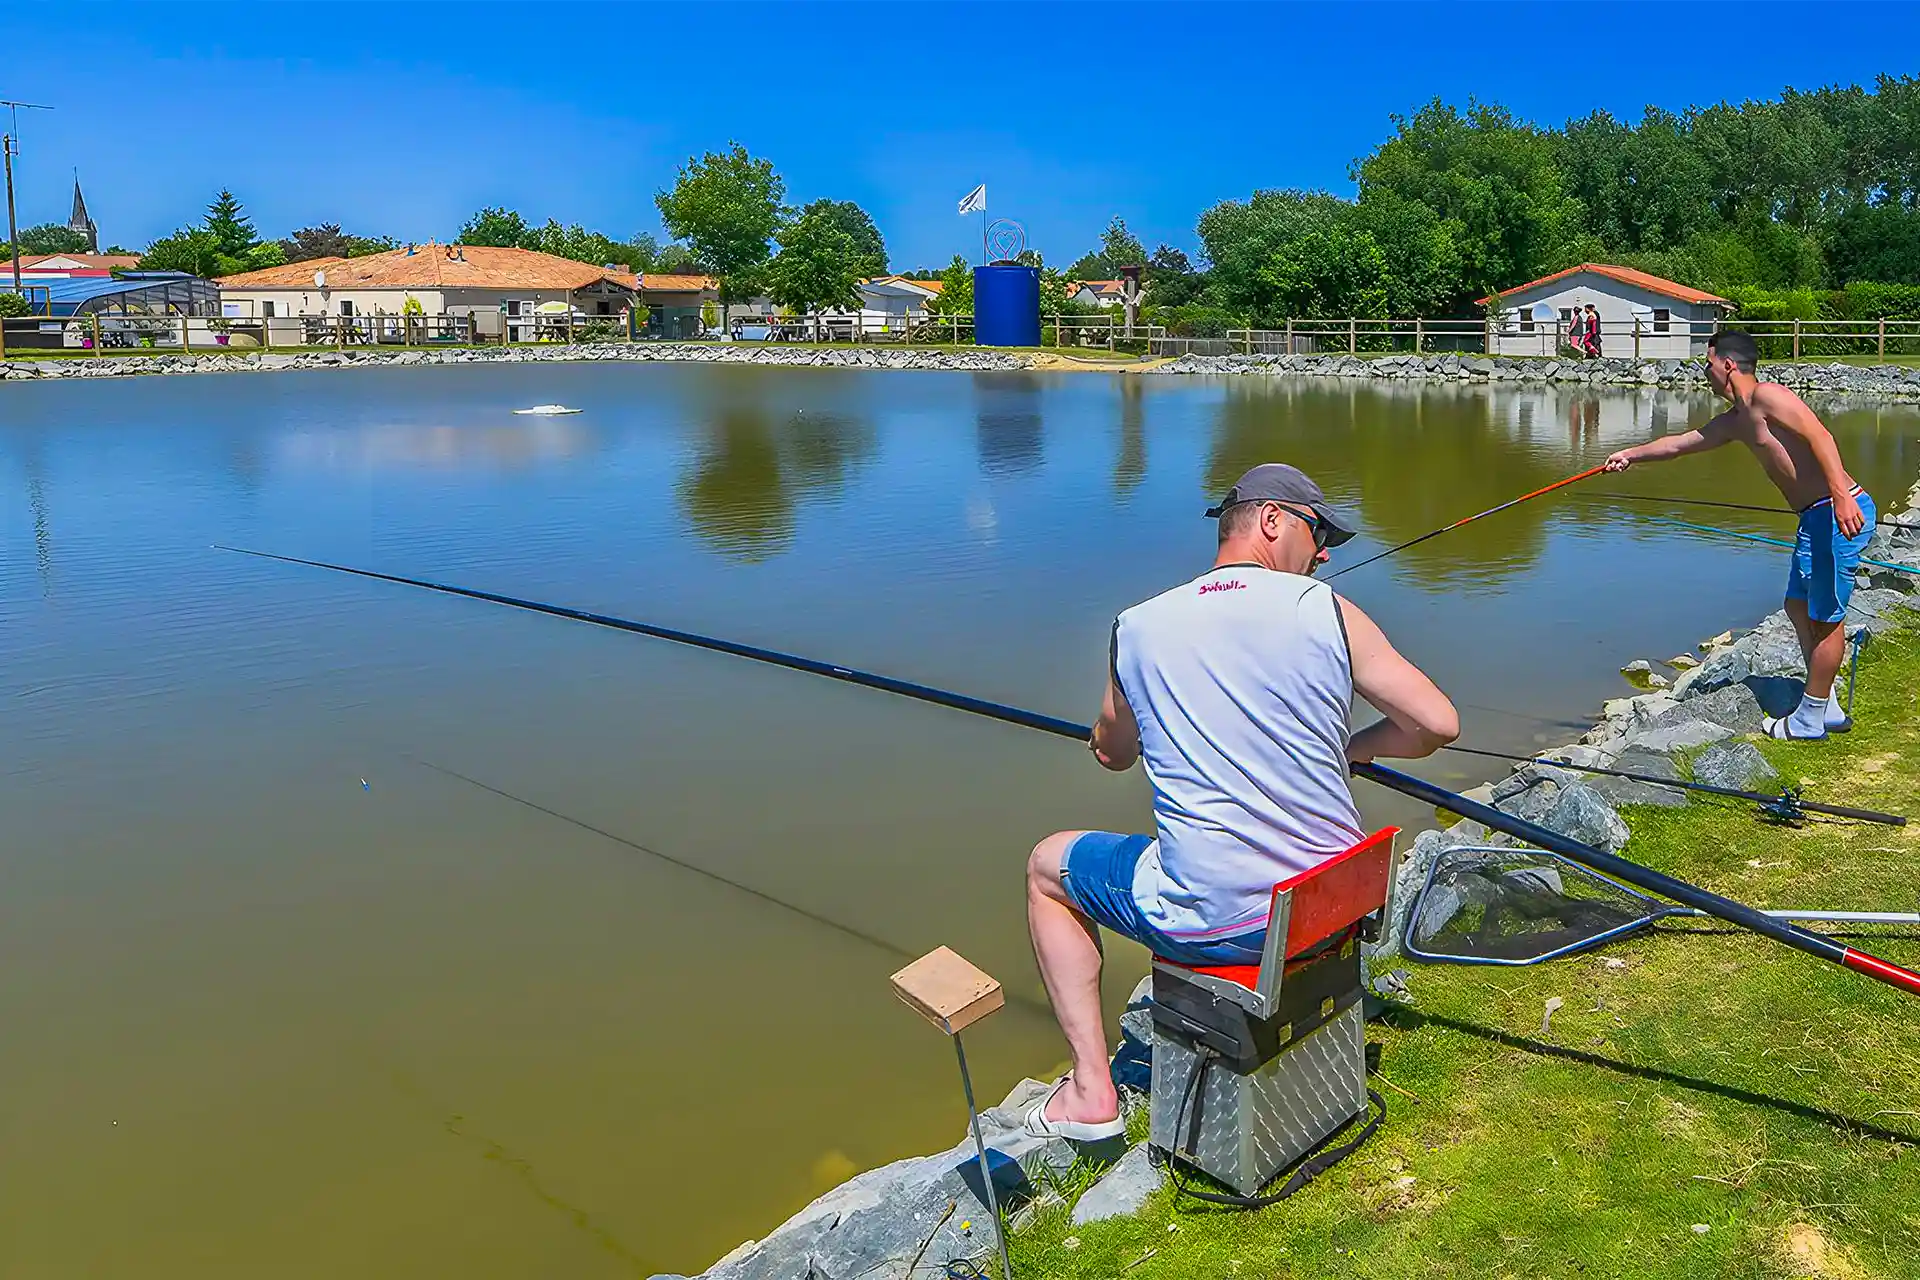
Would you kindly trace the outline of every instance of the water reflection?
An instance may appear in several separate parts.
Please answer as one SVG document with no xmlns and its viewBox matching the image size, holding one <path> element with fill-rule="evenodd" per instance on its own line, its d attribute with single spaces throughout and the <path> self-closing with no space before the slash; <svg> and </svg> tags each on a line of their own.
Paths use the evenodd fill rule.
<svg viewBox="0 0 1920 1280">
<path fill-rule="evenodd" d="M 857 468 L 874 454 L 874 428 L 865 418 L 846 413 L 798 411 L 779 424 L 763 399 L 747 395 L 726 396 L 714 410 L 689 467 L 675 487 L 680 504 L 696 531 L 724 556 L 745 562 L 764 561 L 784 551 L 794 538 L 797 500 L 807 497 L 832 497 L 843 491 Z"/>
<path fill-rule="evenodd" d="M 1128 377 L 1121 381 L 1120 442 L 1114 469 L 1114 490 L 1123 502 L 1131 497 L 1145 478 L 1147 470 L 1147 454 L 1144 430 L 1144 387 L 1141 378 Z"/>
<path fill-rule="evenodd" d="M 1595 464 L 1612 450 L 1662 434 L 1684 411 L 1658 389 L 1603 395 L 1585 389 L 1288 383 L 1226 385 L 1205 470 L 1206 497 L 1215 498 L 1246 468 L 1266 460 L 1289 460 L 1313 475 L 1334 500 L 1358 514 L 1371 541 L 1384 548 Z M 1564 501 L 1518 506 L 1495 521 L 1467 526 L 1446 538 L 1408 549 L 1393 568 L 1401 577 L 1431 591 L 1489 587 L 1536 564 L 1551 524 L 1569 514 Z M 1564 435 L 1548 425 L 1565 422 Z"/>
<path fill-rule="evenodd" d="M 576 458 L 589 454 L 596 445 L 596 434 L 571 418 L 531 418 L 523 423 L 483 426 L 384 424 L 347 428 L 290 432 L 277 439 L 277 459 L 293 466 L 315 469 L 359 471 L 405 467 L 467 470 L 479 465 L 506 470 Z M 262 469 L 257 447 L 251 443 L 235 442 L 229 457 L 229 472 L 247 489 L 257 485 Z"/>
<path fill-rule="evenodd" d="M 978 456 L 981 470 L 989 476 L 1009 476 L 1038 469 L 1044 458 L 1044 435 L 1041 413 L 1041 383 L 1028 373 L 978 373 L 973 378 Z"/>
</svg>

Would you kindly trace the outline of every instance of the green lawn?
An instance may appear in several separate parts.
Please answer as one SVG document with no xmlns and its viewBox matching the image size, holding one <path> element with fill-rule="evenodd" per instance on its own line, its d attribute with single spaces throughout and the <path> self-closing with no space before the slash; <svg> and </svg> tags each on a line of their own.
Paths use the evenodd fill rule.
<svg viewBox="0 0 1920 1280">
<path fill-rule="evenodd" d="M 1717 927 L 1682 926 L 1532 970 L 1411 966 L 1411 998 L 1369 1029 L 1381 1046 L 1389 1118 L 1369 1146 L 1287 1202 L 1255 1213 L 1216 1211 L 1161 1191 L 1141 1217 L 1072 1229 L 1063 1207 L 1045 1211 L 1015 1239 L 1015 1272 L 1022 1277 L 1562 1277 L 1902 1277 L 1920 1273 L 1920 1001 L 1795 952 Z M 1792 830 L 1763 824 L 1737 802 L 1698 802 L 1683 810 L 1632 810 L 1630 856 L 1755 905 L 1920 910 L 1920 829 L 1829 822 Z M 1920 809 L 1920 630 L 1870 647 L 1862 665 L 1856 732 L 1821 744 L 1766 743 L 1761 750 L 1814 798 L 1896 811 Z M 1920 931 L 1884 929 L 1856 944 L 1908 966 L 1920 965 Z M 1542 1020 L 1550 996 L 1565 1001 L 1543 1033 Z"/>
</svg>

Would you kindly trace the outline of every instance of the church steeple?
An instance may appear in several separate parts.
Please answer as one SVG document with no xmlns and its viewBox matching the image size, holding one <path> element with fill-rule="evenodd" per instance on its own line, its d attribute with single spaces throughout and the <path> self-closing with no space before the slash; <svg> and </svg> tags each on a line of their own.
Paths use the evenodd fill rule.
<svg viewBox="0 0 1920 1280">
<path fill-rule="evenodd" d="M 98 253 L 98 238 L 96 225 L 89 216 L 76 171 L 75 174 L 72 207 L 68 228 L 86 237 L 88 242 L 87 253 Z"/>
</svg>

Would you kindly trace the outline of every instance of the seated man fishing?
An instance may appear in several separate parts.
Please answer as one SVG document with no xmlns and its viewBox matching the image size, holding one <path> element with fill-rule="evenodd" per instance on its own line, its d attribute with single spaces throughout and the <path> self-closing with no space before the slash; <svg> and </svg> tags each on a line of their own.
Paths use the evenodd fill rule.
<svg viewBox="0 0 1920 1280">
<path fill-rule="evenodd" d="M 1872 498 L 1847 473 L 1834 440 L 1818 417 L 1791 389 L 1756 378 L 1757 346 L 1750 334 L 1726 330 L 1708 340 L 1707 370 L 1715 391 L 1732 402 L 1732 408 L 1698 428 L 1613 453 L 1605 464 L 1608 471 L 1623 471 L 1636 462 L 1662 460 L 1711 450 L 1736 441 L 1748 447 L 1800 519 L 1785 596 L 1785 608 L 1796 629 L 1808 670 L 1802 700 L 1789 716 L 1765 718 L 1762 730 L 1773 739 L 1819 739 L 1852 726 L 1831 695 L 1846 650 L 1844 620 L 1860 559 L 1874 531 L 1876 512 Z"/>
<path fill-rule="evenodd" d="M 1336 518 L 1315 482 L 1291 466 L 1271 462 L 1249 470 L 1207 516 L 1219 518 L 1217 562 L 1198 577 L 1123 612 L 1114 625 L 1105 700 L 1089 746 L 1102 767 L 1120 772 L 1142 759 L 1153 793 L 1157 836 L 1071 831 L 1051 835 L 1034 849 L 1028 865 L 1028 919 L 1039 968 L 1071 1052 L 1072 1071 L 1026 1115 L 1028 1131 L 1085 1142 L 1114 1136 L 1125 1129 L 1108 1065 L 1100 999 L 1100 924 L 1184 965 L 1259 964 L 1274 885 L 1343 852 L 1363 836 L 1347 773 L 1349 761 L 1424 757 L 1458 736 L 1457 711 L 1430 679 L 1397 652 L 1367 615 L 1310 575 L 1353 533 Z M 1353 734 L 1347 721 L 1356 689 L 1386 717 Z"/>
</svg>

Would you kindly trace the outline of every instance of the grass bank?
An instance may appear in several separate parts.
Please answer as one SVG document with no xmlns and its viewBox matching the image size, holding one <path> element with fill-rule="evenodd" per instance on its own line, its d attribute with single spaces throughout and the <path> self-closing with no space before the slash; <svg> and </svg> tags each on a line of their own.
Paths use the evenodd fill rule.
<svg viewBox="0 0 1920 1280">
<path fill-rule="evenodd" d="M 1253 1213 L 1220 1212 L 1160 1191 L 1140 1217 L 1072 1228 L 1064 1207 L 1045 1211 L 1013 1243 L 1020 1277 L 1167 1277 L 1828 1277 L 1845 1280 L 1920 1276 L 1920 1000 L 1737 932 L 1689 924 L 1533 970 L 1412 966 L 1410 998 L 1369 1031 L 1380 1042 L 1389 1118 L 1369 1146 L 1281 1205 Z M 1630 857 L 1756 905 L 1896 910 L 1920 909 L 1920 829 L 1826 822 L 1793 830 L 1760 823 L 1749 805 L 1698 801 L 1682 810 L 1630 809 Z M 1920 802 L 1920 629 L 1910 628 L 1870 647 L 1862 664 L 1856 732 L 1819 744 L 1763 743 L 1762 753 L 1814 798 L 1900 812 Z M 1920 964 L 1920 931 L 1858 929 L 1859 946 L 1910 966 Z M 1565 1002 L 1545 1024 L 1546 1003 Z"/>
</svg>

